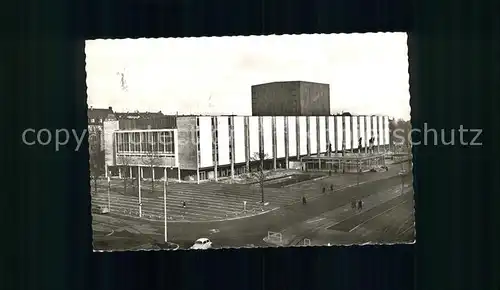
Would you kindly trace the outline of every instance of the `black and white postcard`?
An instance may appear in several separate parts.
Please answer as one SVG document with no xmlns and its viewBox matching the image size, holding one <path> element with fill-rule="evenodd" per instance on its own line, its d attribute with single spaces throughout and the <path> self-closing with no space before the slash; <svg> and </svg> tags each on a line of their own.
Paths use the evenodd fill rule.
<svg viewBox="0 0 500 290">
<path fill-rule="evenodd" d="M 226 248 L 412 243 L 415 239 L 407 37 L 406 33 L 366 33 L 362 34 L 331 34 L 139 39 L 99 39 L 86 41 L 86 65 L 88 104 L 89 172 L 91 187 L 94 250 L 126 250 L 179 249 L 204 250 Z"/>
</svg>

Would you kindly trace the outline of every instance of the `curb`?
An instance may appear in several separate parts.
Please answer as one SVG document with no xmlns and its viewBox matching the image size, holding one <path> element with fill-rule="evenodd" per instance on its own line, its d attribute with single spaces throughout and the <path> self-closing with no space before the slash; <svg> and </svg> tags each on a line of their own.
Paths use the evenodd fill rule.
<svg viewBox="0 0 500 290">
<path fill-rule="evenodd" d="M 279 244 L 273 243 L 268 241 L 267 237 L 264 237 L 262 240 L 267 244 L 271 246 L 280 247 L 281 247 L 285 246 L 284 242 L 283 244 Z"/>
<path fill-rule="evenodd" d="M 180 247 L 180 245 L 176 243 L 168 242 L 169 246 L 170 245 L 175 247 L 171 249 L 167 248 L 161 248 L 163 247 L 159 245 L 161 244 L 155 244 L 153 245 L 159 248 L 159 250 L 175 251 L 179 249 Z"/>
<path fill-rule="evenodd" d="M 267 179 L 263 182 L 266 183 L 272 181 L 280 180 L 281 179 L 285 179 L 295 175 L 296 174 L 289 174 L 285 175 L 278 177 Z M 259 181 L 254 182 L 246 183 L 248 185 L 258 185 L 259 183 Z"/>
<path fill-rule="evenodd" d="M 259 212 L 256 214 L 245 216 L 234 217 L 226 219 L 208 220 L 197 221 L 193 221 L 185 220 L 187 221 L 177 220 L 169 220 L 168 223 L 204 223 L 219 222 L 230 221 L 253 217 L 269 213 L 279 209 L 281 207 L 276 207 L 271 209 Z M 117 216 L 125 217 L 137 220 L 144 221 L 159 222 L 163 223 L 163 221 L 154 219 L 145 218 L 143 217 L 133 216 L 117 213 L 111 213 Z"/>
<path fill-rule="evenodd" d="M 300 182 L 287 185 L 281 187 L 283 188 L 287 188 L 289 187 L 298 185 L 309 182 L 313 182 L 319 180 L 327 178 L 329 176 L 320 176 L 322 177 L 318 177 L 313 179 L 305 180 Z"/>
</svg>

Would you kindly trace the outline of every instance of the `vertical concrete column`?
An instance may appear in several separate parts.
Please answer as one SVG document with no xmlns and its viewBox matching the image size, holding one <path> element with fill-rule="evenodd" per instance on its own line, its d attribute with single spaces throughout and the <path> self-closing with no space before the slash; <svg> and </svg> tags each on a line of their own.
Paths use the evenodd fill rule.
<svg viewBox="0 0 500 290">
<path fill-rule="evenodd" d="M 354 143 L 355 145 L 354 136 L 354 126 L 353 121 L 355 117 L 351 116 L 348 117 L 349 121 L 349 129 L 351 138 L 350 139 L 351 150 L 349 151 L 352 153 L 354 153 Z"/>
<path fill-rule="evenodd" d="M 360 152 L 361 154 L 362 146 L 362 142 L 360 144 L 359 139 L 361 137 L 363 142 L 364 137 L 362 135 L 360 123 L 361 123 L 361 116 L 358 115 L 357 118 L 357 130 L 358 140 L 356 140 L 356 145 L 358 149 L 357 151 L 359 156 Z"/>
<path fill-rule="evenodd" d="M 371 134 L 371 138 L 372 136 L 373 140 L 375 140 L 374 133 L 374 117 L 372 116 L 370 116 L 371 120 L 370 124 Z M 370 147 L 370 153 L 373 154 L 374 152 L 374 147 L 373 149 L 374 143 L 372 143 L 372 145 Z"/>
<path fill-rule="evenodd" d="M 151 173 L 152 179 L 154 182 L 155 178 L 155 172 L 154 167 L 149 167 L 151 168 Z"/>
<path fill-rule="evenodd" d="M 368 131 L 367 124 L 367 120 L 368 116 L 364 116 L 364 138 L 365 136 L 364 145 L 365 143 L 364 149 L 364 153 L 367 154 L 368 152 L 368 139 L 367 135 Z"/>
<path fill-rule="evenodd" d="M 311 144 L 310 139 L 311 141 L 310 126 L 311 126 L 310 122 L 310 118 L 308 115 L 306 118 L 306 129 L 307 151 L 307 156 L 311 156 Z"/>
<path fill-rule="evenodd" d="M 218 122 L 217 117 L 212 117 L 213 122 L 212 131 L 212 141 L 213 155 L 214 171 L 214 175 L 215 181 L 218 181 L 218 150 L 217 137 L 215 133 L 216 131 L 218 135 L 217 128 L 217 124 Z"/>
<path fill-rule="evenodd" d="M 250 117 L 246 116 L 244 118 L 244 124 L 245 150 L 245 163 L 246 161 L 245 167 L 247 174 L 250 170 L 250 144 L 249 125 L 249 118 Z"/>
<path fill-rule="evenodd" d="M 284 119 L 284 131 L 285 137 L 284 135 L 285 141 L 284 140 L 285 147 L 285 168 L 288 169 L 289 167 L 289 131 L 288 120 L 288 116 L 285 116 Z"/>
<path fill-rule="evenodd" d="M 326 150 L 327 154 L 325 155 L 330 156 L 331 156 L 330 149 L 329 151 L 330 145 L 331 143 L 332 145 L 332 141 L 330 137 L 330 116 L 326 116 L 325 124 L 326 128 L 325 127 L 326 133 L 326 140 L 327 146 Z"/>
<path fill-rule="evenodd" d="M 196 155 L 196 181 L 198 185 L 200 182 L 200 169 L 199 171 L 200 163 L 200 146 L 199 148 L 200 141 L 198 137 L 199 131 L 200 130 L 198 125 L 199 119 L 199 117 L 196 117 L 195 128 L 195 135 Z M 166 170 L 165 173 L 167 176 L 166 178 L 168 178 L 168 172 Z"/>
<path fill-rule="evenodd" d="M 321 134 L 325 129 L 326 128 L 321 128 L 320 124 L 320 120 L 318 116 L 315 117 L 316 121 L 316 139 L 317 155 L 320 156 L 322 151 L 321 148 L 321 137 L 320 139 Z"/>
<path fill-rule="evenodd" d="M 273 115 L 271 119 L 272 121 L 272 143 L 273 161 L 273 169 L 276 170 L 277 168 L 277 145 L 276 126 L 276 117 L 274 116 Z"/>
<path fill-rule="evenodd" d="M 235 152 L 234 125 L 234 116 L 232 116 L 228 118 L 230 118 L 229 131 L 229 135 L 231 147 L 231 158 L 230 163 L 231 169 L 231 179 L 234 180 L 235 173 L 234 175 L 235 165 L 234 166 L 235 161 Z"/>
<path fill-rule="evenodd" d="M 338 153 L 339 148 L 338 147 L 338 121 L 336 116 L 335 115 L 333 119 L 334 121 L 334 125 L 333 123 L 334 129 L 334 145 L 335 155 L 337 151 Z M 331 131 L 331 128 L 330 129 Z"/>
<path fill-rule="evenodd" d="M 108 176 L 108 166 L 109 165 L 105 164 L 105 178 L 109 177 Z"/>
<path fill-rule="evenodd" d="M 119 167 L 118 170 L 119 179 L 123 178 L 122 177 L 121 167 Z"/>
<path fill-rule="evenodd" d="M 302 144 L 300 144 L 300 124 L 299 117 L 297 116 L 295 116 L 296 128 L 296 150 L 297 154 L 296 158 L 297 160 L 301 160 L 300 156 L 301 156 L 300 146 L 301 148 Z"/>
<path fill-rule="evenodd" d="M 181 182 L 181 172 L 180 167 L 177 167 L 178 182 Z"/>
<path fill-rule="evenodd" d="M 129 167 L 129 176 L 131 180 L 133 177 L 133 171 L 132 167 Z"/>
<path fill-rule="evenodd" d="M 345 120 L 345 116 L 343 116 L 341 117 L 342 121 L 342 156 L 345 156 L 346 144 L 346 131 Z"/>
<path fill-rule="evenodd" d="M 377 143 L 376 150 L 377 154 L 380 153 L 380 139 L 379 124 L 380 120 L 378 116 L 376 116 L 375 119 L 377 120 L 377 124 L 375 129 L 377 138 L 375 139 L 377 139 Z"/>
</svg>

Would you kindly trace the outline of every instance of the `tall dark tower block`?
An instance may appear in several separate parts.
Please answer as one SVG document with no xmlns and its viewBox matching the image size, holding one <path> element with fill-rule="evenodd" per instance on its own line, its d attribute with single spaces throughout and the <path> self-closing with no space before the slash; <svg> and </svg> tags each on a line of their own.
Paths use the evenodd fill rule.
<svg viewBox="0 0 500 290">
<path fill-rule="evenodd" d="M 275 115 L 284 116 L 325 116 L 330 115 L 330 89 L 328 84 L 299 81 L 290 81 L 288 82 L 277 82 L 255 85 L 251 87 L 252 93 L 252 115 L 257 116 L 271 116 Z"/>
</svg>

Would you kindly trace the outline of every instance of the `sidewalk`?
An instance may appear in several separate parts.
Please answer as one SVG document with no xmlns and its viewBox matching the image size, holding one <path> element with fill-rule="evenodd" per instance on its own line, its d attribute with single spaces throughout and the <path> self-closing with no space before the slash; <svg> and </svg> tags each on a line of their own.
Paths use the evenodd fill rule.
<svg viewBox="0 0 500 290">
<path fill-rule="evenodd" d="M 326 229 L 342 222 L 352 217 L 363 213 L 395 198 L 401 196 L 401 186 L 394 186 L 388 190 L 374 194 L 362 199 L 364 203 L 363 210 L 359 211 L 352 211 L 350 202 L 323 214 L 299 223 L 280 231 L 281 235 L 281 241 L 277 240 L 269 240 L 265 236 L 264 241 L 270 244 L 281 246 L 289 246 L 302 245 L 303 240 L 307 238 L 311 240 L 311 245 L 324 245 L 325 238 L 337 241 L 336 236 L 344 243 L 348 243 L 356 240 L 357 235 L 344 232 L 332 231 L 331 230 L 325 231 Z M 412 190 L 407 184 L 406 191 Z M 321 237 L 317 236 L 319 232 Z"/>
<path fill-rule="evenodd" d="M 167 195 L 167 205 L 168 217 L 170 221 L 194 221 L 198 222 L 205 221 L 224 220 L 247 217 L 277 208 L 300 202 L 303 195 L 309 200 L 313 200 L 349 187 L 356 186 L 359 177 L 360 184 L 388 178 L 396 176 L 399 171 L 399 166 L 390 167 L 388 172 L 368 172 L 360 175 L 354 174 L 336 174 L 313 180 L 308 180 L 298 184 L 294 184 L 288 187 L 265 187 L 264 191 L 266 206 L 260 204 L 261 196 L 259 188 L 255 186 L 238 184 L 208 183 L 199 185 L 183 183 L 169 184 Z M 139 207 L 137 194 L 122 195 L 122 184 L 111 187 L 111 209 L 113 213 L 138 216 Z M 163 220 L 163 193 L 158 192 L 153 195 L 146 188 L 142 193 L 142 213 L 145 218 L 155 220 Z M 92 197 L 92 202 L 106 207 L 108 202 L 107 187 L 98 187 L 98 194 Z M 156 190 L 162 190 L 163 183 L 155 184 Z M 181 206 L 184 200 L 187 205 L 186 209 Z M 244 202 L 246 202 L 246 213 L 244 209 Z M 325 194 L 321 189 L 325 187 Z M 329 190 L 332 185 L 334 190 Z"/>
</svg>

